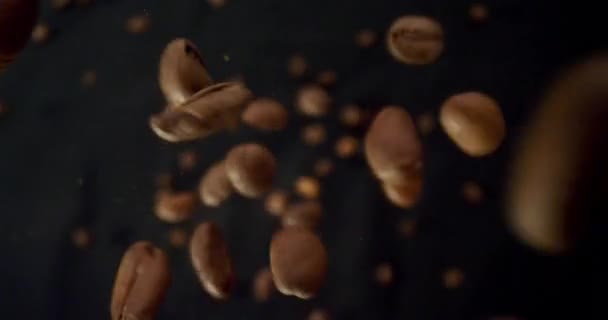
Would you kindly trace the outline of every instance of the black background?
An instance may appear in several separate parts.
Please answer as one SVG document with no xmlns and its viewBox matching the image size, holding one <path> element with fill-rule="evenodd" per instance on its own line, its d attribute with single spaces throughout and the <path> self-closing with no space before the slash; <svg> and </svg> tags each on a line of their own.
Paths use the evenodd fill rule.
<svg viewBox="0 0 608 320">
<path fill-rule="evenodd" d="M 606 45 L 600 21 L 593 18 L 594 9 L 583 2 L 569 3 L 515 0 L 487 1 L 491 18 L 481 26 L 468 21 L 469 0 L 366 1 L 326 0 L 234 0 L 222 9 L 213 9 L 204 0 L 99 1 L 88 7 L 53 12 L 45 0 L 39 19 L 48 22 L 54 32 L 47 45 L 30 44 L 0 78 L 0 98 L 11 110 L 0 122 L 0 302 L 2 319 L 108 319 L 110 294 L 115 272 L 124 250 L 136 240 L 147 239 L 166 249 L 172 261 L 173 282 L 158 319 L 304 319 L 313 306 L 327 309 L 334 319 L 485 319 L 493 315 L 516 315 L 531 319 L 589 311 L 589 285 L 597 280 L 590 253 L 558 258 L 543 256 L 517 244 L 504 225 L 502 198 L 509 160 L 526 116 L 551 80 L 565 66 Z M 219 209 L 198 208 L 194 220 L 184 224 L 189 230 L 200 220 L 217 220 L 227 237 L 238 275 L 238 287 L 232 298 L 224 303 L 213 302 L 202 290 L 190 266 L 187 250 L 170 248 L 167 235 L 172 226 L 160 222 L 152 213 L 155 175 L 164 171 L 176 174 L 178 188 L 193 188 L 206 167 L 221 158 L 232 145 L 244 141 L 258 141 L 270 146 L 281 164 L 276 186 L 289 189 L 297 175 L 311 174 L 314 161 L 323 155 L 331 155 L 334 138 L 352 132 L 339 125 L 336 113 L 343 104 L 356 103 L 373 111 L 386 104 L 400 104 L 415 116 L 429 110 L 436 115 L 441 102 L 452 94 L 472 90 L 484 91 L 500 101 L 508 126 L 508 137 L 496 154 L 476 160 L 463 155 L 439 128 L 423 139 L 426 156 L 424 196 L 415 209 L 402 211 L 388 204 L 360 155 L 350 160 L 336 160 L 336 172 L 321 181 L 325 214 L 319 232 L 330 253 L 329 278 L 318 298 L 306 302 L 276 294 L 268 303 L 258 304 L 251 299 L 250 286 L 255 271 L 268 264 L 268 243 L 279 223 L 263 211 L 263 203 L 234 196 Z M 164 46 L 175 37 L 187 37 L 196 43 L 216 81 L 242 74 L 255 95 L 276 97 L 292 110 L 294 91 L 307 80 L 291 81 L 286 72 L 286 60 L 299 51 L 310 60 L 309 81 L 321 70 L 331 68 L 339 74 L 338 84 L 330 91 L 336 102 L 332 114 L 323 120 L 330 132 L 326 144 L 313 149 L 300 142 L 299 129 L 312 121 L 292 112 L 288 131 L 267 134 L 244 128 L 237 133 L 222 133 L 194 143 L 168 144 L 156 137 L 147 126 L 147 117 L 165 107 L 157 82 L 158 60 Z M 438 63 L 415 68 L 395 62 L 385 50 L 384 34 L 394 19 L 405 14 L 424 14 L 435 18 L 445 27 L 446 49 Z M 461 186 L 467 180 L 479 181 L 486 195 L 481 206 L 469 206 L 461 196 Z M 396 280 L 390 289 L 378 287 L 373 278 L 374 267 L 385 260 L 394 264 Z M 194 173 L 179 173 L 175 155 L 186 149 L 196 149 L 202 157 Z M 124 23 L 129 16 L 145 13 L 152 19 L 151 30 L 138 36 L 126 33 Z M 352 38 L 361 28 L 373 28 L 382 40 L 372 49 L 357 49 Z M 451 291 L 442 287 L 442 272 L 452 265 L 465 271 L 463 287 Z M 76 226 L 89 227 L 96 240 L 88 250 L 75 249 L 70 236 Z M 398 223 L 406 217 L 418 221 L 416 237 L 409 239 L 398 234 Z M 96 71 L 97 85 L 84 89 L 79 81 L 86 69 Z"/>
</svg>

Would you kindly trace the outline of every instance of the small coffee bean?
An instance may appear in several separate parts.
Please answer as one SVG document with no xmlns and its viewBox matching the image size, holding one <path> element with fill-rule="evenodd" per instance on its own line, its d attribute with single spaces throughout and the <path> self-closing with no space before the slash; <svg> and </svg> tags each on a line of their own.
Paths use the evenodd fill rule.
<svg viewBox="0 0 608 320">
<path fill-rule="evenodd" d="M 91 245 L 92 241 L 92 236 L 90 232 L 86 228 L 82 227 L 78 227 L 73 231 L 72 236 L 72 240 L 75 246 L 80 249 L 86 249 Z"/>
<path fill-rule="evenodd" d="M 295 104 L 300 112 L 305 115 L 312 117 L 322 117 L 328 113 L 331 105 L 332 100 L 328 93 L 321 86 L 312 84 L 303 87 L 297 92 Z"/>
<path fill-rule="evenodd" d="M 317 146 L 325 142 L 327 135 L 325 128 L 322 124 L 318 123 L 314 123 L 306 126 L 302 130 L 301 137 L 305 144 L 311 146 Z"/>
<path fill-rule="evenodd" d="M 393 283 L 394 275 L 393 269 L 390 263 L 382 263 L 376 267 L 375 272 L 375 279 L 377 283 L 381 286 L 386 287 L 390 286 Z"/>
<path fill-rule="evenodd" d="M 159 173 L 155 178 L 155 186 L 160 190 L 166 190 L 171 189 L 172 185 L 172 181 L 173 179 L 171 175 L 167 173 Z"/>
<path fill-rule="evenodd" d="M 275 216 L 282 216 L 287 208 L 289 203 L 289 195 L 286 191 L 280 190 L 275 190 L 266 197 L 265 206 L 266 211 Z"/>
<path fill-rule="evenodd" d="M 416 122 L 419 132 L 420 130 L 421 135 L 428 135 L 432 133 L 436 126 L 436 122 L 434 116 L 430 113 L 423 113 L 417 117 Z"/>
<path fill-rule="evenodd" d="M 169 231 L 169 242 L 172 247 L 177 248 L 182 248 L 187 244 L 188 240 L 188 232 L 181 228 L 174 228 Z"/>
<path fill-rule="evenodd" d="M 191 150 L 186 150 L 188 151 L 181 152 L 178 156 L 178 168 L 183 172 L 187 172 L 191 171 L 196 167 L 198 160 L 198 155 L 195 151 Z"/>
<path fill-rule="evenodd" d="M 443 30 L 440 24 L 436 21 L 428 17 L 420 16 L 402 16 L 395 21 L 390 28 L 387 35 L 387 39 L 388 49 L 391 55 L 397 60 L 404 63 L 414 65 L 424 65 L 432 63 L 438 59 L 442 52 L 444 47 Z"/>
<path fill-rule="evenodd" d="M 35 0 L 4 0 L 0 2 L 0 73 L 10 64 L 25 46 L 30 39 L 38 16 L 39 1 Z"/>
<path fill-rule="evenodd" d="M 373 46 L 376 42 L 377 40 L 377 36 L 376 32 L 370 29 L 362 29 L 356 34 L 355 39 L 355 43 L 358 47 L 365 48 L 369 48 Z"/>
<path fill-rule="evenodd" d="M 470 18 L 473 22 L 480 23 L 487 21 L 489 15 L 488 8 L 486 5 L 480 3 L 476 3 L 470 6 L 469 13 Z"/>
<path fill-rule="evenodd" d="M 155 201 L 155 206 L 154 210 L 157 217 L 161 220 L 168 223 L 177 223 L 182 222 L 190 218 L 195 209 L 196 203 L 196 195 L 192 192 L 175 192 L 168 190 L 158 190 Z"/>
<path fill-rule="evenodd" d="M 129 18 L 126 23 L 125 27 L 127 31 L 132 34 L 140 34 L 145 33 L 149 29 L 151 24 L 150 17 L 145 14 L 138 14 Z"/>
<path fill-rule="evenodd" d="M 325 177 L 329 175 L 334 169 L 334 165 L 331 159 L 327 158 L 321 158 L 315 162 L 314 169 L 315 175 L 318 177 Z"/>
<path fill-rule="evenodd" d="M 297 178 L 294 184 L 294 188 L 296 193 L 300 196 L 306 199 L 318 199 L 320 195 L 320 191 L 321 187 L 319 182 L 316 178 L 308 176 L 302 176 Z"/>
<path fill-rule="evenodd" d="M 444 286 L 448 289 L 455 289 L 460 287 L 464 281 L 464 276 L 463 272 L 459 269 L 455 268 L 450 268 L 444 272 L 443 277 Z"/>
<path fill-rule="evenodd" d="M 331 319 L 328 312 L 324 310 L 319 308 L 314 308 L 308 316 L 307 320 L 329 320 Z"/>
<path fill-rule="evenodd" d="M 354 156 L 358 151 L 359 147 L 359 143 L 357 139 L 351 136 L 344 136 L 339 138 L 336 142 L 335 148 L 335 152 L 338 158 L 346 159 Z"/>
<path fill-rule="evenodd" d="M 295 226 L 299 226 L 311 229 L 313 229 L 317 227 L 321 219 L 322 213 L 322 206 L 318 201 L 310 200 L 308 201 L 303 201 L 292 204 L 288 206 L 284 213 L 282 217 L 282 223 L 284 227 Z"/>
<path fill-rule="evenodd" d="M 217 207 L 231 195 L 234 190 L 232 184 L 228 178 L 223 160 L 222 161 L 214 164 L 210 167 L 202 178 L 199 187 L 199 193 L 202 203 L 210 207 Z"/>
<path fill-rule="evenodd" d="M 223 7 L 227 4 L 228 0 L 207 0 L 210 6 L 216 9 L 222 8 Z"/>
<path fill-rule="evenodd" d="M 32 41 L 35 43 L 39 44 L 43 44 L 47 42 L 50 36 L 51 30 L 47 23 L 38 23 L 34 28 L 32 31 Z"/>
<path fill-rule="evenodd" d="M 193 266 L 202 286 L 206 292 L 216 299 L 226 299 L 230 294 L 236 283 L 236 278 L 227 246 L 220 229 L 214 223 L 208 222 L 199 225 L 195 230 L 190 243 L 190 253 Z"/>
<path fill-rule="evenodd" d="M 81 80 L 81 83 L 83 87 L 88 88 L 95 86 L 97 78 L 96 76 L 96 72 L 93 70 L 88 70 L 83 73 Z"/>
<path fill-rule="evenodd" d="M 257 272 L 254 278 L 252 289 L 252 293 L 255 301 L 260 302 L 264 302 L 268 301 L 270 297 L 276 289 L 272 278 L 272 274 L 269 268 L 265 267 Z"/>
<path fill-rule="evenodd" d="M 308 68 L 308 64 L 306 60 L 302 55 L 298 54 L 294 55 L 288 60 L 287 67 L 288 74 L 293 78 L 299 78 L 303 76 L 306 72 Z"/>
<path fill-rule="evenodd" d="M 399 207 L 404 209 L 408 209 L 414 206 L 417 202 L 419 200 L 422 189 L 422 179 L 418 178 L 413 179 L 409 179 L 407 183 L 403 184 L 383 184 L 383 189 L 386 196 L 392 204 Z"/>
<path fill-rule="evenodd" d="M 258 98 L 250 103 L 242 114 L 242 120 L 250 126 L 259 130 L 276 131 L 282 130 L 287 126 L 289 114 L 283 105 L 275 99 L 267 98 Z"/>
<path fill-rule="evenodd" d="M 335 85 L 338 77 L 336 72 L 332 70 L 325 70 L 321 72 L 320 72 L 317 77 L 317 83 L 318 83 L 322 86 L 326 87 L 330 87 Z"/>
<path fill-rule="evenodd" d="M 256 198 L 269 191 L 272 187 L 277 164 L 274 155 L 265 147 L 261 145 L 252 143 L 248 143 L 235 146 L 228 153 L 225 160 L 226 174 L 237 192 L 246 197 L 251 198 Z"/>
<path fill-rule="evenodd" d="M 72 0 L 52 0 L 51 3 L 52 8 L 58 10 L 62 10 L 68 7 L 72 2 Z"/>
<path fill-rule="evenodd" d="M 483 191 L 481 187 L 476 183 L 472 181 L 468 181 L 463 184 L 462 194 L 464 198 L 469 204 L 476 205 L 480 204 L 483 199 Z"/>
<path fill-rule="evenodd" d="M 340 121 L 344 126 L 351 127 L 356 127 L 362 125 L 366 121 L 367 115 L 359 106 L 355 105 L 347 105 L 342 108 L 340 112 Z"/>
</svg>

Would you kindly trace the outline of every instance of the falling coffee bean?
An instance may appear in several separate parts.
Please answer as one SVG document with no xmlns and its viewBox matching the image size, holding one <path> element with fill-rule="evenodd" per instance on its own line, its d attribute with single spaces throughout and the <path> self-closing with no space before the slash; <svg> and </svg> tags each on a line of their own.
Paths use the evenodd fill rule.
<svg viewBox="0 0 608 320">
<path fill-rule="evenodd" d="M 327 158 L 321 158 L 315 162 L 314 169 L 315 175 L 318 177 L 325 177 L 329 175 L 333 170 L 334 169 L 334 165 L 331 159 Z"/>
<path fill-rule="evenodd" d="M 320 195 L 320 191 L 321 187 L 319 182 L 316 178 L 308 176 L 302 176 L 297 178 L 294 184 L 294 188 L 296 193 L 303 198 L 308 199 L 317 199 Z"/>
<path fill-rule="evenodd" d="M 287 208 L 289 201 L 289 195 L 286 191 L 280 190 L 275 190 L 266 197 L 265 203 L 265 207 L 266 211 L 275 216 L 282 216 Z"/>
<path fill-rule="evenodd" d="M 181 248 L 185 246 L 187 244 L 188 240 L 188 232 L 181 228 L 174 228 L 169 231 L 169 242 L 172 247 L 177 248 Z"/>
<path fill-rule="evenodd" d="M 132 319 L 151 320 L 155 319 L 160 306 L 164 299 L 171 280 L 168 258 L 164 252 L 147 241 L 141 241 L 134 244 L 125 252 L 118 269 L 112 293 L 111 306 L 111 316 L 112 320 Z"/>
<path fill-rule="evenodd" d="M 227 176 L 237 192 L 246 197 L 251 198 L 256 198 L 271 190 L 275 174 L 277 164 L 274 155 L 265 147 L 261 145 L 252 143 L 248 143 L 235 146 L 228 153 L 225 160 L 225 165 Z"/>
<path fill-rule="evenodd" d="M 96 73 L 94 70 L 88 70 L 83 73 L 81 80 L 81 83 L 84 88 L 91 88 L 95 85 L 97 80 Z"/>
<path fill-rule="evenodd" d="M 214 164 L 210 167 L 202 178 L 199 187 L 199 193 L 202 203 L 210 207 L 217 207 L 231 195 L 234 190 L 232 184 L 228 178 L 224 162 L 223 161 Z"/>
<path fill-rule="evenodd" d="M 390 28 L 387 35 L 387 39 L 388 49 L 391 55 L 397 60 L 404 63 L 414 65 L 424 65 L 432 63 L 438 59 L 442 52 L 444 47 L 443 30 L 440 24 L 436 21 L 428 17 L 420 16 L 402 16 L 395 21 Z"/>
<path fill-rule="evenodd" d="M 207 0 L 210 6 L 216 9 L 222 8 L 223 7 L 227 4 L 228 0 Z"/>
<path fill-rule="evenodd" d="M 151 22 L 149 16 L 145 14 L 139 14 L 131 17 L 127 20 L 125 27 L 127 31 L 131 34 L 141 34 L 147 32 L 150 27 Z"/>
<path fill-rule="evenodd" d="M 483 4 L 480 3 L 476 3 L 470 6 L 469 13 L 470 18 L 473 22 L 480 23 L 487 21 L 489 15 L 487 6 Z"/>
<path fill-rule="evenodd" d="M 386 287 L 390 286 L 393 282 L 394 274 L 392 265 L 388 263 L 382 263 L 376 267 L 375 272 L 375 279 L 377 283 L 381 286 Z"/>
<path fill-rule="evenodd" d="M 305 126 L 302 130 L 301 137 L 305 144 L 311 146 L 317 146 L 321 144 L 326 141 L 327 133 L 325 127 L 319 123 L 315 123 Z"/>
<path fill-rule="evenodd" d="M 463 272 L 459 269 L 455 268 L 450 268 L 444 272 L 443 277 L 444 286 L 448 289 L 455 289 L 460 287 L 464 281 L 464 276 Z"/>
<path fill-rule="evenodd" d="M 159 173 L 155 178 L 155 186 L 160 190 L 166 190 L 171 189 L 172 185 L 172 181 L 173 179 L 171 175 L 167 173 Z"/>
<path fill-rule="evenodd" d="M 336 72 L 332 70 L 325 70 L 321 72 L 320 72 L 317 77 L 317 81 L 321 86 L 328 87 L 334 86 L 336 82 L 338 77 Z"/>
<path fill-rule="evenodd" d="M 499 147 L 505 136 L 506 128 L 505 122 L 501 111 L 496 101 L 490 97 L 482 93 L 476 92 L 468 92 L 452 96 L 443 103 L 440 113 L 440 122 L 445 132 L 458 146 L 461 150 L 470 156 L 475 157 L 481 157 L 492 153 Z"/>
<path fill-rule="evenodd" d="M 319 308 L 314 308 L 308 316 L 307 320 L 331 320 L 331 319 L 327 311 L 324 310 Z"/>
<path fill-rule="evenodd" d="M 215 299 L 225 299 L 229 296 L 235 285 L 236 279 L 228 249 L 220 230 L 214 223 L 209 222 L 198 225 L 195 230 L 190 243 L 190 253 L 193 266 L 203 288 Z"/>
<path fill-rule="evenodd" d="M 483 199 L 483 191 L 480 186 L 476 183 L 472 181 L 468 181 L 463 184 L 463 186 L 462 193 L 464 198 L 469 204 L 476 205 L 480 204 Z"/>
<path fill-rule="evenodd" d="M 365 112 L 357 105 L 347 105 L 342 108 L 340 112 L 340 121 L 344 126 L 351 127 L 355 127 L 359 126 L 365 122 L 366 116 Z"/>
<path fill-rule="evenodd" d="M 310 200 L 308 201 L 303 201 L 291 204 L 287 208 L 284 213 L 282 217 L 282 223 L 284 227 L 293 226 L 299 226 L 311 229 L 313 229 L 317 227 L 321 219 L 322 213 L 322 206 L 318 201 Z"/>
<path fill-rule="evenodd" d="M 417 117 L 416 122 L 416 123 L 421 134 L 422 135 L 427 135 L 431 134 L 434 129 L 435 129 L 436 123 L 434 116 L 430 113 L 424 113 Z"/>
<path fill-rule="evenodd" d="M 383 183 L 383 189 L 386 196 L 392 204 L 399 207 L 404 209 L 408 209 L 414 206 L 417 202 L 419 200 L 422 189 L 422 179 L 420 178 L 409 179 L 406 183 L 400 184 L 391 184 Z"/>
<path fill-rule="evenodd" d="M 196 152 L 192 150 L 186 150 L 188 151 L 181 152 L 178 156 L 178 167 L 182 172 L 186 172 L 191 171 L 196 167 L 198 160 L 198 156 Z"/>
<path fill-rule="evenodd" d="M 328 262 L 326 249 L 317 236 L 306 228 L 298 227 L 286 227 L 274 234 L 270 246 L 270 258 L 271 270 L 274 282 L 278 290 L 285 295 L 292 295 L 302 299 L 309 299 L 315 296 L 322 286 L 325 280 Z"/>
<path fill-rule="evenodd" d="M 296 105 L 299 111 L 303 114 L 312 117 L 321 117 L 327 114 L 329 111 L 332 100 L 328 93 L 321 86 L 312 84 L 303 87 L 297 92 L 296 101 Z"/>
<path fill-rule="evenodd" d="M 302 55 L 297 54 L 295 55 L 294 55 L 288 60 L 287 67 L 288 74 L 293 78 L 299 78 L 303 76 L 307 70 L 308 68 L 308 64 L 306 60 Z"/>
<path fill-rule="evenodd" d="M 39 44 L 43 44 L 47 42 L 50 36 L 51 30 L 47 23 L 38 23 L 34 28 L 32 31 L 32 41 L 35 43 Z"/>
<path fill-rule="evenodd" d="M 78 227 L 73 231 L 72 236 L 72 240 L 75 246 L 80 249 L 85 249 L 89 247 L 91 245 L 92 241 L 92 236 L 90 232 L 85 228 L 83 227 Z"/>
<path fill-rule="evenodd" d="M 38 16 L 39 0 L 2 0 L 0 3 L 0 73 L 6 68 L 8 64 L 12 62 L 25 46 L 30 38 Z"/>
<path fill-rule="evenodd" d="M 255 301 L 260 302 L 266 302 L 270 297 L 276 289 L 275 288 L 271 273 L 269 268 L 265 267 L 257 272 L 254 278 L 252 289 L 252 293 Z"/>
<path fill-rule="evenodd" d="M 267 98 L 258 98 L 250 103 L 242 114 L 242 121 L 252 127 L 260 130 L 275 131 L 283 130 L 287 126 L 289 114 L 283 105 L 275 99 Z"/>
<path fill-rule="evenodd" d="M 402 220 L 399 224 L 398 228 L 398 232 L 403 236 L 407 238 L 411 238 L 415 235 L 416 231 L 416 227 L 417 225 L 416 220 L 409 218 L 407 218 Z"/>
<path fill-rule="evenodd" d="M 354 156 L 358 151 L 359 147 L 359 143 L 357 139 L 351 136 L 344 136 L 339 138 L 336 142 L 335 148 L 335 152 L 338 158 L 346 159 Z"/>
<path fill-rule="evenodd" d="M 355 43 L 358 47 L 365 48 L 369 48 L 373 46 L 376 42 L 377 40 L 377 36 L 376 32 L 370 29 L 363 29 L 356 34 L 355 39 Z"/>
<path fill-rule="evenodd" d="M 52 8 L 58 10 L 62 10 L 68 7 L 72 2 L 72 0 L 52 0 L 51 3 Z"/>
<path fill-rule="evenodd" d="M 156 195 L 154 211 L 157 217 L 161 220 L 168 223 L 177 223 L 182 222 L 190 218 L 195 209 L 196 203 L 196 195 L 192 192 L 176 192 L 168 190 L 159 190 Z"/>
</svg>

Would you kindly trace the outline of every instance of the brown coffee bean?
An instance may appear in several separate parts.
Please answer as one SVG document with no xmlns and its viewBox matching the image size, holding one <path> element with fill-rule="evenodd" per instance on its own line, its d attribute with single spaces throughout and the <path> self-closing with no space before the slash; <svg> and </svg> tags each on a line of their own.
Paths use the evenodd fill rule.
<svg viewBox="0 0 608 320">
<path fill-rule="evenodd" d="M 340 122 L 344 125 L 348 127 L 356 127 L 362 125 L 365 121 L 367 117 L 366 113 L 358 106 L 354 105 L 347 105 L 342 108 L 340 112 Z"/>
<path fill-rule="evenodd" d="M 51 3 L 52 8 L 57 10 L 61 10 L 67 8 L 72 2 L 72 0 L 52 0 Z"/>
<path fill-rule="evenodd" d="M 228 0 L 207 0 L 210 6 L 216 9 L 218 9 L 224 7 L 227 3 Z"/>
<path fill-rule="evenodd" d="M 192 263 L 195 271 L 201 283 L 206 292 L 216 299 L 226 299 L 230 294 L 236 283 L 236 278 L 227 246 L 220 229 L 213 223 L 207 222 L 199 225 L 195 230 L 190 243 L 190 251 Z"/>
<path fill-rule="evenodd" d="M 358 151 L 359 147 L 359 143 L 357 139 L 351 136 L 344 136 L 339 138 L 336 142 L 335 148 L 335 152 L 338 158 L 346 159 L 354 156 Z"/>
<path fill-rule="evenodd" d="M 294 184 L 294 188 L 296 193 L 300 196 L 304 198 L 313 200 L 319 198 L 320 192 L 321 187 L 319 182 L 316 178 L 308 176 L 302 176 L 297 178 Z"/>
<path fill-rule="evenodd" d="M 462 193 L 464 198 L 469 204 L 476 205 L 480 204 L 483 199 L 483 191 L 480 186 L 476 183 L 472 181 L 468 181 L 463 184 L 463 186 Z"/>
<path fill-rule="evenodd" d="M 278 290 L 285 295 L 292 295 L 302 299 L 309 299 L 316 295 L 322 286 L 325 280 L 327 269 L 327 253 L 324 246 L 316 235 L 305 228 L 299 227 L 290 227 L 282 229 L 274 234 L 270 246 L 270 258 L 271 270 L 274 282 Z"/>
<path fill-rule="evenodd" d="M 386 287 L 390 286 L 393 282 L 394 277 L 392 265 L 388 263 L 381 263 L 376 267 L 375 272 L 375 279 L 380 286 Z"/>
<path fill-rule="evenodd" d="M 387 39 L 388 49 L 391 55 L 397 60 L 404 63 L 414 65 L 424 65 L 432 63 L 438 59 L 442 52 L 444 47 L 443 30 L 440 24 L 436 21 L 428 17 L 420 16 L 402 16 L 395 21 L 390 28 L 387 35 Z"/>
<path fill-rule="evenodd" d="M 302 55 L 298 54 L 294 55 L 288 60 L 287 67 L 288 74 L 293 78 L 299 78 L 303 76 L 308 68 L 308 64 L 306 60 Z"/>
<path fill-rule="evenodd" d="M 388 106 L 383 109 L 375 118 L 369 128 L 365 138 L 364 148 L 367 161 L 375 176 L 379 178 L 383 183 L 395 186 L 400 185 L 407 185 L 408 181 L 420 179 L 422 175 L 422 147 L 413 122 L 408 112 L 396 106 Z"/>
<path fill-rule="evenodd" d="M 72 236 L 72 240 L 75 246 L 80 249 L 86 249 L 91 245 L 92 241 L 92 236 L 91 234 L 86 228 L 82 227 L 78 227 L 73 231 Z"/>
<path fill-rule="evenodd" d="M 460 287 L 464 281 L 464 275 L 462 271 L 457 268 L 450 268 L 445 271 L 443 275 L 443 279 L 444 285 L 447 289 L 455 289 Z"/>
<path fill-rule="evenodd" d="M 332 70 L 325 70 L 321 72 L 320 72 L 317 77 L 317 83 L 318 83 L 322 86 L 326 87 L 330 87 L 335 85 L 338 77 L 336 72 Z"/>
<path fill-rule="evenodd" d="M 312 310 L 307 319 L 308 320 L 329 320 L 331 319 L 328 312 L 322 309 L 318 308 Z"/>
<path fill-rule="evenodd" d="M 144 33 L 149 30 L 151 24 L 150 17 L 146 14 L 138 14 L 129 18 L 126 23 L 125 27 L 127 31 L 132 34 L 140 34 Z"/>
<path fill-rule="evenodd" d="M 169 235 L 169 242 L 172 247 L 177 248 L 182 248 L 187 244 L 188 240 L 188 232 L 181 228 L 174 228 L 170 230 Z"/>
<path fill-rule="evenodd" d="M 97 78 L 94 70 L 88 70 L 83 73 L 81 80 L 81 83 L 83 87 L 88 88 L 95 86 Z"/>
<path fill-rule="evenodd" d="M 400 223 L 398 228 L 398 232 L 403 236 L 407 238 L 411 238 L 415 235 L 417 223 L 414 219 L 403 219 Z"/>
<path fill-rule="evenodd" d="M 469 12 L 470 19 L 474 22 L 478 23 L 482 23 L 486 21 L 487 21 L 489 14 L 487 6 L 483 4 L 479 3 L 475 3 L 470 7 Z"/>
<path fill-rule="evenodd" d="M 265 205 L 266 211 L 275 216 L 279 216 L 283 215 L 289 203 L 289 194 L 282 190 L 275 190 L 266 197 Z"/>
<path fill-rule="evenodd" d="M 248 143 L 235 146 L 228 153 L 225 160 L 226 174 L 237 192 L 246 197 L 251 198 L 256 198 L 271 190 L 275 174 L 277 164 L 274 155 L 265 147 L 261 145 L 252 143 Z"/>
<path fill-rule="evenodd" d="M 314 123 L 306 126 L 302 130 L 301 137 L 305 144 L 311 146 L 317 146 L 325 142 L 327 135 L 325 128 L 322 124 L 318 123 Z"/>
<path fill-rule="evenodd" d="M 320 85 L 311 84 L 303 87 L 297 92 L 295 104 L 300 112 L 305 115 L 312 117 L 322 117 L 328 113 L 331 105 L 332 99 L 325 90 Z"/>
<path fill-rule="evenodd" d="M 257 272 L 255 276 L 252 289 L 252 293 L 255 301 L 260 302 L 264 302 L 268 301 L 270 297 L 276 289 L 272 278 L 272 274 L 269 268 L 265 267 Z"/>
<path fill-rule="evenodd" d="M 234 189 L 227 175 L 224 161 L 213 164 L 207 171 L 204 176 L 203 176 L 199 185 L 199 193 L 202 203 L 210 207 L 217 207 L 233 193 Z"/>
<path fill-rule="evenodd" d="M 331 159 L 327 158 L 321 158 L 315 162 L 314 169 L 315 175 L 318 177 L 325 177 L 329 175 L 334 169 L 334 165 Z"/>
<path fill-rule="evenodd" d="M 134 244 L 125 252 L 118 269 L 112 293 L 111 306 L 111 316 L 113 320 L 132 319 L 150 320 L 155 319 L 160 306 L 164 299 L 171 280 L 168 258 L 163 251 L 147 241 L 141 241 Z"/>
<path fill-rule="evenodd" d="M 310 200 L 308 201 L 301 201 L 288 206 L 282 217 L 282 224 L 284 227 L 295 226 L 299 226 L 311 229 L 313 229 L 317 227 L 321 219 L 322 213 L 322 206 L 318 201 Z"/>
<path fill-rule="evenodd" d="M 32 31 L 32 41 L 35 43 L 39 44 L 43 44 L 47 42 L 50 36 L 51 30 L 47 23 L 38 23 L 34 28 Z"/>
<path fill-rule="evenodd" d="M 186 172 L 191 171 L 196 167 L 198 160 L 198 155 L 195 151 L 191 150 L 186 150 L 188 151 L 181 152 L 178 156 L 178 167 L 182 172 Z"/>
<path fill-rule="evenodd" d="M 440 116 L 440 122 L 445 132 L 457 145 L 464 152 L 473 157 L 479 157 L 487 155 L 495 151 L 501 144 L 505 136 L 506 128 L 502 113 L 496 101 L 490 97 L 482 93 L 476 92 L 468 92 L 452 96 L 447 99 L 441 107 Z"/>
<path fill-rule="evenodd" d="M 177 106 L 187 101 L 192 95 L 209 86 L 213 83 L 206 66 L 198 49 L 190 40 L 179 38 L 170 42 L 164 50 L 161 56 L 159 70 L 159 83 L 161 90 L 170 106 Z"/>
<path fill-rule="evenodd" d="M 242 121 L 252 127 L 261 130 L 276 131 L 283 130 L 287 125 L 289 116 L 287 111 L 283 105 L 277 100 L 270 98 L 258 98 L 250 103 L 242 114 Z"/>
<path fill-rule="evenodd" d="M 419 130 L 422 135 L 428 135 L 432 133 L 436 126 L 436 122 L 434 117 L 433 114 L 429 113 L 424 113 L 417 117 L 416 125 L 417 124 Z"/>
<path fill-rule="evenodd" d="M 358 47 L 365 48 L 369 48 L 373 46 L 376 42 L 377 40 L 377 36 L 376 32 L 370 29 L 363 29 L 356 34 L 355 39 L 355 43 Z"/>
<path fill-rule="evenodd" d="M 229 129 L 235 129 L 238 125 L 242 107 L 252 99 L 252 93 L 240 83 L 221 83 L 210 86 L 198 92 L 181 105 L 168 109 L 161 113 L 150 117 L 150 126 L 159 137 L 170 142 L 178 142 L 189 141 L 202 138 L 219 131 Z"/>
<path fill-rule="evenodd" d="M 410 179 L 407 183 L 394 185 L 392 184 L 383 184 L 383 189 L 386 196 L 392 204 L 401 208 L 406 209 L 412 208 L 417 202 L 419 200 L 422 189 L 422 179 L 418 178 L 414 179 Z"/>
<path fill-rule="evenodd" d="M 38 1 L 34 0 L 4 0 L 0 2 L 0 72 L 2 72 L 15 58 L 26 45 L 30 38 L 38 16 Z"/>
<path fill-rule="evenodd" d="M 177 223 L 182 222 L 190 218 L 195 209 L 196 203 L 196 195 L 192 192 L 175 192 L 168 190 L 159 190 L 156 195 L 154 211 L 157 217 L 161 220 L 168 223 Z"/>
</svg>

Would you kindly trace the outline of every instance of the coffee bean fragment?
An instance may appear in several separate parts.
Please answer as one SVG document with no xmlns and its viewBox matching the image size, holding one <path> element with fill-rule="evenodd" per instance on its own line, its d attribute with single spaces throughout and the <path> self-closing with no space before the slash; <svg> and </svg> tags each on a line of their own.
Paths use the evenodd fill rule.
<svg viewBox="0 0 608 320">
<path fill-rule="evenodd" d="M 388 50 L 395 59 L 403 63 L 413 65 L 424 65 L 432 63 L 436 61 L 442 53 L 444 46 L 444 39 L 443 30 L 440 24 L 436 21 L 428 17 L 408 15 L 398 18 L 391 26 L 387 34 L 387 42 Z"/>
<path fill-rule="evenodd" d="M 168 223 L 177 223 L 185 221 L 191 217 L 196 207 L 196 197 L 193 192 L 183 191 L 178 192 L 167 190 L 159 190 L 156 195 L 154 211 L 157 217 L 161 220 Z"/>
<path fill-rule="evenodd" d="M 284 106 L 277 100 L 270 98 L 259 98 L 249 103 L 241 117 L 243 121 L 250 126 L 259 130 L 274 131 L 284 130 L 288 123 L 288 113 Z"/>
<path fill-rule="evenodd" d="M 252 143 L 247 143 L 234 146 L 225 157 L 225 167 L 228 178 L 237 192 L 246 197 L 251 198 L 257 198 L 271 190 L 277 166 L 275 157 L 267 148 L 261 145 Z"/>
<path fill-rule="evenodd" d="M 304 85 L 297 93 L 295 104 L 300 112 L 305 115 L 312 117 L 322 117 L 328 113 L 331 105 L 332 100 L 328 93 L 321 86 L 314 84 Z"/>
<path fill-rule="evenodd" d="M 214 164 L 208 169 L 202 178 L 199 187 L 199 193 L 202 203 L 210 207 L 217 207 L 229 197 L 233 193 L 234 189 L 228 177 L 225 165 L 223 161 Z"/>
</svg>

